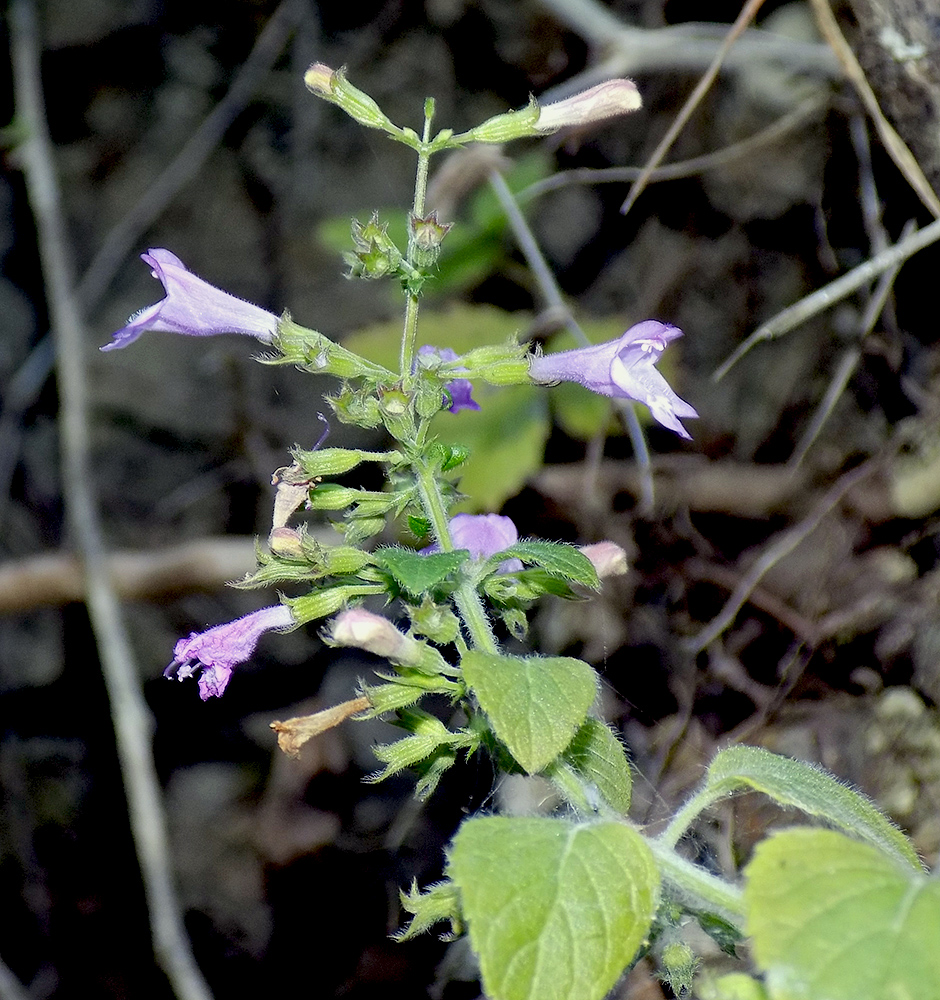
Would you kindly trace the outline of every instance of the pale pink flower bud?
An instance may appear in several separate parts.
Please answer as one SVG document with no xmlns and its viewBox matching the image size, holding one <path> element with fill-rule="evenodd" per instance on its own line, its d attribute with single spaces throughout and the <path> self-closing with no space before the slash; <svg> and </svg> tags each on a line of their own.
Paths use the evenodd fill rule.
<svg viewBox="0 0 940 1000">
<path fill-rule="evenodd" d="M 624 549 L 612 541 L 606 540 L 593 544 L 580 547 L 580 551 L 591 561 L 599 578 L 622 575 L 628 572 L 627 556 Z"/>
<path fill-rule="evenodd" d="M 331 84 L 334 72 L 331 68 L 322 63 L 313 63 L 304 74 L 304 84 L 314 93 L 327 98 L 332 98 L 332 88 Z"/>
<path fill-rule="evenodd" d="M 634 81 L 623 79 L 611 79 L 563 100 L 540 107 L 540 115 L 533 127 L 537 132 L 546 133 L 553 132 L 565 127 L 582 126 L 612 118 L 639 109 L 643 103 Z"/>
<path fill-rule="evenodd" d="M 382 657 L 394 663 L 405 666 L 419 664 L 422 659 L 422 647 L 417 641 L 399 631 L 392 623 L 383 617 L 360 608 L 354 608 L 343 612 L 332 621 L 327 638 L 334 645 L 358 648 Z"/>
</svg>

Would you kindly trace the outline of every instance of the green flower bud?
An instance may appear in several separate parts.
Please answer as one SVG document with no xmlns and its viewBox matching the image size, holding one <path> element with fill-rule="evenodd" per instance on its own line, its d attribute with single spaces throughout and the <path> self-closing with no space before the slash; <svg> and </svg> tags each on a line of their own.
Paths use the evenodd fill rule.
<svg viewBox="0 0 940 1000">
<path fill-rule="evenodd" d="M 428 637 L 431 641 L 441 645 L 451 644 L 456 639 L 459 629 L 459 622 L 456 616 L 448 607 L 436 604 L 426 597 L 420 606 L 407 605 L 406 609 L 412 621 L 412 627 L 414 631 Z"/>
<path fill-rule="evenodd" d="M 365 461 L 387 462 L 393 466 L 401 463 L 403 458 L 400 452 L 372 452 L 359 450 L 336 448 L 327 448 L 314 451 L 308 451 L 293 449 L 291 453 L 297 464 L 301 467 L 308 478 L 312 479 L 318 476 L 325 477 L 332 477 L 344 474 Z"/>
<path fill-rule="evenodd" d="M 302 597 L 284 600 L 296 621 L 302 623 L 335 614 L 350 600 L 366 594 L 379 592 L 380 588 L 376 586 L 350 585 L 342 585 L 315 591 Z"/>
<path fill-rule="evenodd" d="M 357 547 L 347 545 L 325 546 L 304 534 L 302 541 L 305 556 L 318 573 L 323 576 L 348 576 L 357 574 L 372 561 L 370 555 Z"/>
<path fill-rule="evenodd" d="M 379 426 L 382 422 L 382 418 L 377 401 L 371 393 L 365 390 L 358 390 L 347 386 L 336 396 L 327 398 L 340 422 L 364 428 L 373 428 Z"/>
<path fill-rule="evenodd" d="M 409 222 L 415 249 L 414 263 L 416 267 L 421 270 L 433 267 L 437 262 L 440 255 L 442 241 L 451 228 L 452 224 L 439 223 L 436 211 L 423 218 L 410 215 Z"/>
<path fill-rule="evenodd" d="M 493 385 L 507 385 L 526 384 L 531 382 L 527 355 L 528 345 L 511 342 L 506 344 L 488 346 L 472 350 L 457 360 L 466 371 L 469 378 L 479 377 Z"/>
<path fill-rule="evenodd" d="M 402 263 L 402 253 L 387 234 L 387 223 L 380 223 L 376 211 L 365 225 L 356 220 L 352 221 L 352 238 L 356 248 L 354 252 L 344 255 L 351 268 L 351 277 L 378 278 L 397 273 Z"/>
<path fill-rule="evenodd" d="M 494 116 L 468 132 L 453 137 L 452 142 L 476 142 L 501 144 L 515 139 L 533 136 L 539 134 L 535 128 L 539 117 L 540 109 L 534 97 L 530 97 L 528 105 L 522 109 Z"/>
<path fill-rule="evenodd" d="M 396 377 L 388 370 L 336 344 L 318 332 L 303 327 L 294 323 L 286 313 L 280 321 L 273 339 L 273 346 L 280 352 L 281 358 L 263 359 L 276 364 L 293 364 L 307 371 L 333 375 L 343 378 L 367 376 L 382 380 L 392 380 Z"/>
<path fill-rule="evenodd" d="M 386 522 L 384 517 L 358 517 L 342 524 L 335 525 L 344 535 L 347 542 L 351 545 L 355 545 L 379 533 L 384 529 Z"/>
<path fill-rule="evenodd" d="M 543 136 L 567 127 L 583 127 L 640 109 L 642 101 L 635 84 L 627 79 L 611 79 L 558 102 L 540 105 L 532 97 L 526 108 L 493 117 L 470 131 L 453 137 L 449 142 L 453 145 L 470 142 L 501 143 L 520 138 Z"/>
<path fill-rule="evenodd" d="M 416 687 L 391 682 L 386 684 L 376 685 L 362 684 L 361 689 L 363 694 L 369 701 L 372 707 L 364 717 L 369 718 L 391 712 L 395 712 L 413 705 L 428 692 Z"/>
<path fill-rule="evenodd" d="M 332 483 L 325 483 L 313 490 L 308 501 L 308 509 L 319 510 L 341 510 L 356 504 L 362 509 L 363 504 L 370 504 L 370 512 L 386 512 L 402 502 L 399 494 L 361 490 Z"/>
<path fill-rule="evenodd" d="M 321 63 L 315 63 L 305 72 L 304 81 L 309 90 L 316 95 L 336 105 L 361 124 L 397 135 L 401 132 L 387 117 L 371 97 L 351 84 L 346 80 L 344 67 L 335 71 Z"/>
<path fill-rule="evenodd" d="M 382 415 L 383 422 L 390 434 L 398 440 L 406 441 L 413 440 L 416 431 L 414 416 L 413 399 L 399 387 L 385 389 L 379 388 L 379 410 Z"/>
<path fill-rule="evenodd" d="M 691 990 L 695 972 L 699 963 L 698 958 L 689 946 L 680 942 L 673 942 L 668 944 L 663 948 L 661 960 L 662 970 L 661 977 L 670 987 L 678 997 Z"/>
</svg>

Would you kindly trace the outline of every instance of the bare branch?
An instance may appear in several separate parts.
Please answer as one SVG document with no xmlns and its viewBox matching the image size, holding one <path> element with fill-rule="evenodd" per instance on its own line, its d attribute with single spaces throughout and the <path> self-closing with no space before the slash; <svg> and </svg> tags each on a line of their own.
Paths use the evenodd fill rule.
<svg viewBox="0 0 940 1000">
<path fill-rule="evenodd" d="M 10 17 L 16 112 L 29 136 L 20 149 L 29 199 L 36 223 L 40 256 L 57 352 L 57 374 L 61 408 L 59 424 L 65 500 L 70 529 L 83 562 L 89 614 L 96 637 L 110 702 L 131 825 L 146 892 L 155 955 L 179 1000 L 209 1000 L 211 994 L 195 961 L 185 932 L 171 872 L 166 824 L 150 739 L 154 724 L 143 697 L 119 605 L 111 586 L 107 559 L 91 483 L 87 374 L 84 367 L 84 332 L 71 275 L 69 252 L 46 119 L 39 66 L 40 45 L 34 0 L 13 0 Z"/>
</svg>

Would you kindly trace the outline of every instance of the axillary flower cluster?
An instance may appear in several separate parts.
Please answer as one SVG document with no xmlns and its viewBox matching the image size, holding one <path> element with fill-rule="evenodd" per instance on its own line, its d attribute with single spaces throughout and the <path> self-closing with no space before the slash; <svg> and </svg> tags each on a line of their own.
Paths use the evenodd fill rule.
<svg viewBox="0 0 940 1000">
<path fill-rule="evenodd" d="M 316 63 L 304 77 L 309 89 L 367 126 L 380 129 L 417 151 L 419 167 L 409 246 L 395 248 L 379 220 L 353 224 L 354 252 L 348 256 L 354 276 L 398 278 L 406 304 L 400 371 L 394 372 L 350 352 L 321 334 L 221 290 L 193 274 L 174 253 L 159 247 L 141 255 L 165 290 L 164 299 L 135 313 L 101 350 L 125 349 L 147 330 L 205 337 L 231 333 L 252 337 L 268 350 L 261 361 L 339 377 L 343 387 L 330 401 L 338 420 L 366 427 L 385 426 L 396 447 L 380 453 L 330 448 L 294 452 L 292 465 L 276 477 L 281 505 L 272 530 L 270 550 L 243 586 L 314 584 L 310 592 L 178 641 L 166 675 L 182 680 L 197 675 L 202 699 L 223 695 L 235 666 L 250 659 L 262 634 L 350 610 L 372 595 L 398 596 L 410 621 L 410 640 L 457 647 L 496 648 L 491 621 L 500 617 L 514 632 L 524 631 L 524 608 L 543 592 L 565 590 L 564 572 L 530 551 L 512 554 L 520 542 L 511 520 L 493 515 L 448 514 L 457 496 L 452 478 L 464 456 L 435 443 L 428 424 L 438 412 L 480 408 L 471 395 L 474 379 L 497 385 L 577 383 L 598 394 L 644 403 L 657 421 L 685 439 L 690 437 L 681 420 L 697 416 L 695 409 L 677 396 L 654 366 L 667 345 L 682 334 L 676 327 L 652 319 L 634 324 L 617 341 L 543 356 L 515 343 L 477 349 L 460 358 L 449 347 L 417 346 L 417 309 L 423 282 L 431 277 L 448 226 L 424 211 L 424 187 L 430 155 L 476 142 L 499 143 L 607 120 L 640 107 L 634 83 L 615 79 L 543 108 L 533 99 L 526 108 L 495 117 L 460 136 L 446 130 L 430 137 L 432 106 L 428 102 L 424 135 L 393 125 L 372 99 L 348 83 L 344 73 Z M 344 543 L 328 549 L 312 541 L 301 527 L 287 527 L 287 519 L 300 508 L 344 513 L 336 524 Z M 369 553 L 360 546 L 396 517 L 404 517 L 420 544 L 416 551 L 394 546 Z M 328 481 L 368 461 L 384 464 L 389 486 L 380 492 L 353 489 Z M 606 549 L 597 564 L 607 573 L 624 562 Z M 452 667 L 436 671 L 447 693 L 454 694 Z M 328 634 L 356 645 L 356 631 L 334 627 Z M 390 706 L 374 693 L 370 703 L 376 711 Z M 586 550 L 584 574 L 592 580 L 591 551 Z M 419 694 L 436 688 L 427 677 Z M 418 689 L 410 676 L 409 696 Z"/>
</svg>

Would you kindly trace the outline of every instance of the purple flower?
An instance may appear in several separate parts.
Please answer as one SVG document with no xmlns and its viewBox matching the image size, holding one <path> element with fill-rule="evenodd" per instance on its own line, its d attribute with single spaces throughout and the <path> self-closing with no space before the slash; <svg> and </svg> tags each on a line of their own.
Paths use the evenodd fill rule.
<svg viewBox="0 0 940 1000">
<path fill-rule="evenodd" d="M 170 250 L 156 248 L 140 257 L 151 266 L 153 275 L 161 281 L 166 291 L 166 298 L 135 313 L 124 327 L 113 334 L 113 341 L 100 349 L 106 351 L 124 347 L 136 340 L 144 330 L 164 331 L 196 336 L 235 333 L 251 335 L 266 343 L 271 343 L 278 324 L 278 318 L 265 310 L 242 300 L 209 284 L 191 273 Z"/>
<path fill-rule="evenodd" d="M 677 327 L 647 319 L 631 327 L 619 339 L 595 346 L 566 351 L 530 359 L 529 373 L 534 381 L 547 384 L 563 381 L 576 382 L 597 393 L 617 398 L 629 398 L 647 405 L 656 421 L 686 439 L 692 439 L 678 418 L 699 416 L 694 408 L 677 396 L 654 366 L 668 343 L 683 334 Z"/>
<path fill-rule="evenodd" d="M 456 413 L 463 409 L 480 410 L 480 406 L 472 399 L 472 383 L 466 379 L 456 379 L 446 384 L 446 391 L 450 397 L 451 402 L 447 409 L 452 413 Z M 429 345 L 424 345 L 418 349 L 418 356 L 433 356 L 445 362 L 457 360 L 457 353 L 449 348 L 439 348 Z"/>
<path fill-rule="evenodd" d="M 518 542 L 518 531 L 510 518 L 495 514 L 476 515 L 458 514 L 449 520 L 450 533 L 455 549 L 468 549 L 473 559 L 482 561 Z M 505 573 L 514 572 L 523 569 L 523 563 L 517 559 L 510 559 L 500 564 L 499 571 Z M 421 551 L 428 554 L 441 551 L 437 543 Z"/>
<path fill-rule="evenodd" d="M 290 627 L 295 622 L 287 606 L 280 604 L 259 610 L 233 621 L 190 636 L 177 642 L 174 649 L 174 659 L 164 672 L 165 677 L 183 680 L 192 676 L 195 670 L 202 667 L 198 680 L 200 697 L 205 701 L 210 697 L 222 695 L 230 679 L 234 666 L 249 659 L 263 633 L 268 630 Z"/>
</svg>

